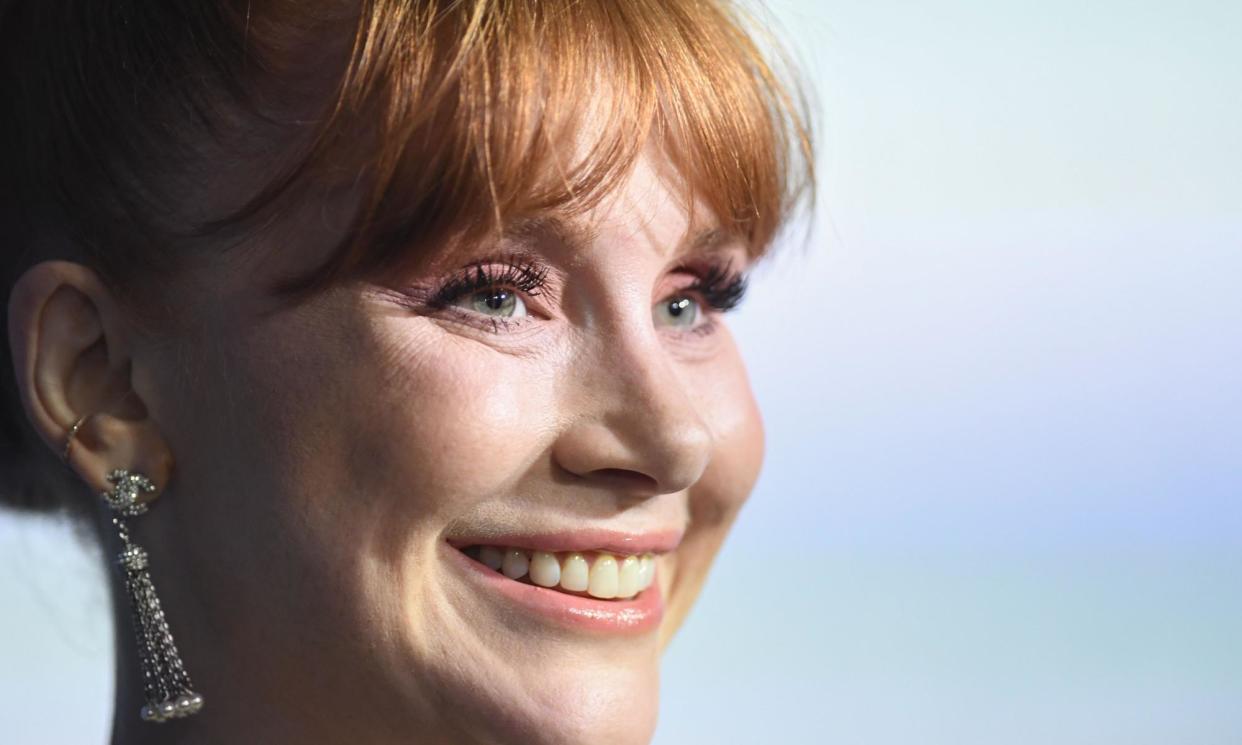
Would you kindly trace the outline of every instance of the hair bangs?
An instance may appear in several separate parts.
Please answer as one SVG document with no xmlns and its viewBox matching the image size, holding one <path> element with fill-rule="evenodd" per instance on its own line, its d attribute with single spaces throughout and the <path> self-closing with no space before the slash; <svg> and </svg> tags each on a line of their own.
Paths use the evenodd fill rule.
<svg viewBox="0 0 1242 745">
<path fill-rule="evenodd" d="M 365 6 L 339 95 L 306 164 L 331 162 L 347 151 L 359 158 L 368 188 L 346 239 L 324 264 L 280 287 L 289 292 L 312 291 L 341 277 L 389 270 L 417 256 L 421 247 L 447 241 L 473 241 L 500 234 L 515 221 L 589 209 L 616 187 L 653 136 L 683 180 L 689 205 L 700 199 L 720 222 L 720 227 L 744 240 L 753 258 L 762 255 L 798 199 L 813 183 L 811 146 L 804 101 L 783 84 L 748 33 L 740 9 L 727 3 L 587 0 L 477 0 L 473 2 L 423 3 L 377 0 Z M 359 121 L 370 129 L 359 135 Z"/>
</svg>

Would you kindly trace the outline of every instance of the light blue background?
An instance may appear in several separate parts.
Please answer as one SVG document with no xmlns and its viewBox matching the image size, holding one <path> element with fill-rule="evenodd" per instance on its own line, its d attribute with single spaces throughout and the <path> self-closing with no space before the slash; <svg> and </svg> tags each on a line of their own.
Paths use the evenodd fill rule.
<svg viewBox="0 0 1242 745">
<path fill-rule="evenodd" d="M 767 7 L 795 46 L 818 96 L 823 185 L 820 209 L 805 249 L 797 233 L 753 283 L 749 299 L 733 319 L 767 423 L 768 453 L 763 475 L 693 615 L 667 655 L 659 745 L 803 742 L 879 745 L 1033 743 L 1242 744 L 1242 34 L 1242 4 L 1235 2 L 928 2 L 783 0 Z M 16 743 L 101 742 L 109 714 L 111 652 L 101 575 L 89 555 L 69 550 L 65 529 L 0 516 L 0 725 Z"/>
</svg>

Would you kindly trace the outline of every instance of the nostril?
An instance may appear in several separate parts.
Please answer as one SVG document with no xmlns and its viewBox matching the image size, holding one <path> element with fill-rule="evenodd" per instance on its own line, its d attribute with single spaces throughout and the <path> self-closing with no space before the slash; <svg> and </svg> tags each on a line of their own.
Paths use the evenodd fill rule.
<svg viewBox="0 0 1242 745">
<path fill-rule="evenodd" d="M 659 483 L 649 475 L 634 470 L 618 468 L 604 468 L 591 471 L 588 476 L 629 495 L 639 496 L 644 498 L 654 496 L 659 493 Z"/>
</svg>

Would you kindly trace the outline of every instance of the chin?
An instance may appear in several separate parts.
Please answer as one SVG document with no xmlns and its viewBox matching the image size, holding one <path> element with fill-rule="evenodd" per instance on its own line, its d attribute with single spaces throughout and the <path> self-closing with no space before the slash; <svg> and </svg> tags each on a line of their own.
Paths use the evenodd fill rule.
<svg viewBox="0 0 1242 745">
<path fill-rule="evenodd" d="M 425 705 L 430 690 L 436 715 L 458 734 L 457 742 L 502 743 L 506 745 L 643 745 L 651 741 L 658 714 L 660 647 L 666 588 L 660 575 L 674 572 L 671 549 L 680 539 L 680 534 L 607 535 L 578 531 L 573 536 L 532 534 L 506 537 L 508 557 L 496 569 L 492 551 L 483 551 L 474 539 L 459 537 L 441 542 L 409 568 L 419 583 L 406 586 L 404 664 L 395 665 L 392 672 L 405 678 L 403 686 Z M 584 590 L 566 589 L 548 575 L 553 557 L 571 573 L 580 557 L 594 568 L 602 566 Z M 626 569 L 617 573 L 626 575 L 616 592 L 609 586 L 609 556 Z M 643 556 L 655 563 L 636 577 L 628 576 Z M 586 550 L 583 540 L 615 551 Z M 532 565 L 529 558 L 537 550 L 545 566 Z M 616 550 L 629 545 L 636 547 L 629 554 Z M 523 551 L 527 560 L 523 568 L 517 558 Z M 595 597 L 618 592 L 626 597 Z M 578 587 L 571 575 L 568 586 Z M 428 558 L 436 569 L 428 572 Z"/>
<path fill-rule="evenodd" d="M 653 736 L 658 710 L 658 673 L 655 661 L 636 664 L 632 667 L 605 667 L 584 662 L 560 664 L 550 658 L 544 666 L 519 672 L 518 686 L 492 692 L 498 695 L 479 719 L 497 724 L 493 737 L 496 742 L 517 745 L 582 745 L 586 743 L 605 743 L 609 745 L 647 745 Z"/>
</svg>

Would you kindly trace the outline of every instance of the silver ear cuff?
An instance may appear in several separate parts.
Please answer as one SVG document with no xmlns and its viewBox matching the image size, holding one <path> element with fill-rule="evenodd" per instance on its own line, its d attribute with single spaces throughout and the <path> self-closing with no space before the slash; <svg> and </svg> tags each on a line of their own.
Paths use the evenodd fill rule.
<svg viewBox="0 0 1242 745">
<path fill-rule="evenodd" d="M 111 521 L 115 527 L 122 548 L 117 560 L 129 601 L 140 660 L 146 703 L 139 712 L 144 721 L 161 722 L 194 714 L 203 707 L 203 697 L 195 692 L 168 627 L 163 610 L 149 575 L 147 552 L 131 540 L 127 519 L 145 513 L 149 507 L 137 501 L 140 492 L 151 493 L 156 489 L 146 475 L 116 468 L 108 473 L 107 480 L 114 485 L 112 491 L 99 494 L 114 513 Z"/>
</svg>

